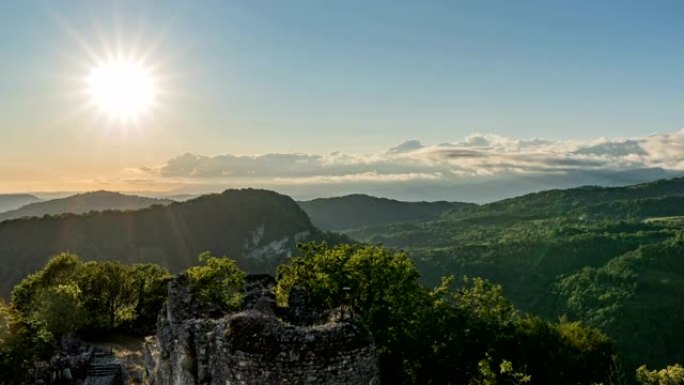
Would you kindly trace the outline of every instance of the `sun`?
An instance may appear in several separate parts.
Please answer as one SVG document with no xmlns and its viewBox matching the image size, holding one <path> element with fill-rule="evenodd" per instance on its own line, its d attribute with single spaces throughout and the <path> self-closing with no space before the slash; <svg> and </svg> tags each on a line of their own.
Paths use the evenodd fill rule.
<svg viewBox="0 0 684 385">
<path fill-rule="evenodd" d="M 122 121 L 136 120 L 151 110 L 154 106 L 158 91 L 156 81 L 151 70 L 142 61 L 129 58 L 117 58 L 100 62 L 90 70 L 87 79 L 88 91 L 93 106 L 111 119 Z"/>
</svg>

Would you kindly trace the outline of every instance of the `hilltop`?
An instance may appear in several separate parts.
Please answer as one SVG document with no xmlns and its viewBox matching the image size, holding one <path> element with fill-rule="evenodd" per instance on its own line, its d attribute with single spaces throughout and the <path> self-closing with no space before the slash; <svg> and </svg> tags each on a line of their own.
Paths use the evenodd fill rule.
<svg viewBox="0 0 684 385">
<path fill-rule="evenodd" d="M 33 202 L 16 209 L 0 213 L 0 221 L 25 217 L 41 217 L 45 215 L 54 215 L 70 213 L 73 214 L 84 214 L 92 211 L 115 210 L 135 210 L 145 208 L 156 204 L 165 205 L 174 201 L 167 199 L 162 199 L 150 198 L 107 191 L 97 191 L 79 194 L 63 198 L 37 202 Z"/>
<path fill-rule="evenodd" d="M 308 214 L 314 224 L 320 229 L 336 231 L 353 229 L 363 227 L 384 225 L 393 223 L 408 222 L 433 219 L 437 218 L 447 211 L 452 211 L 456 212 L 475 207 L 475 204 L 467 203 L 442 201 L 432 202 L 408 202 L 359 194 L 353 194 L 339 197 L 327 198 L 321 198 L 308 201 L 299 202 L 300 207 Z"/>
<path fill-rule="evenodd" d="M 510 215 L 523 218 L 547 218 L 553 216 L 564 215 L 574 210 L 595 206 L 600 204 L 679 196 L 684 196 L 684 178 L 667 179 L 627 186 L 617 187 L 586 186 L 568 189 L 553 189 L 502 200 L 480 206 L 478 209 L 470 211 L 469 215 L 489 216 L 496 215 Z M 461 216 L 461 212 L 454 212 L 452 217 L 456 218 Z"/>
<path fill-rule="evenodd" d="M 7 295 L 12 286 L 28 273 L 35 270 L 51 256 L 64 251 L 70 251 L 94 260 L 115 260 L 123 262 L 150 262 L 162 264 L 172 271 L 179 271 L 195 263 L 198 254 L 207 250 L 218 255 L 227 255 L 237 260 L 240 266 L 251 272 L 272 271 L 275 265 L 291 254 L 297 241 L 322 236 L 299 206 L 289 197 L 265 190 L 243 189 L 202 196 L 188 201 L 154 206 L 134 211 L 108 211 L 8 220 L 0 223 L 0 295 Z"/>
<path fill-rule="evenodd" d="M 0 194 L 0 212 L 16 209 L 24 205 L 32 203 L 41 201 L 41 199 L 33 195 L 29 194 Z"/>
</svg>

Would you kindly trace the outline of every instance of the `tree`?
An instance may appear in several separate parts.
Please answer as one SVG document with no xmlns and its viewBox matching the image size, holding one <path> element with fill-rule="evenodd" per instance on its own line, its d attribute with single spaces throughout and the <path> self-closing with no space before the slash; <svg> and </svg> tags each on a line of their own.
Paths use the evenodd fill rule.
<svg viewBox="0 0 684 385">
<path fill-rule="evenodd" d="M 212 303 L 227 311 L 235 310 L 241 306 L 244 288 L 245 273 L 239 268 L 234 260 L 226 257 L 216 257 L 207 252 L 200 254 L 199 259 L 202 265 L 189 268 L 187 272 L 191 282 L 191 289 L 195 295 L 200 301 Z"/>
<path fill-rule="evenodd" d="M 0 374 L 0 385 L 12 385 L 25 382 L 35 361 L 47 358 L 53 352 L 53 335 L 47 331 L 45 323 L 24 318 L 21 313 L 11 306 L 7 306 L 0 299 Z"/>
<path fill-rule="evenodd" d="M 453 299 L 456 306 L 462 310 L 469 312 L 474 316 L 498 324 L 507 324 L 512 322 L 518 318 L 518 312 L 508 299 L 505 298 L 502 286 L 493 284 L 486 280 L 480 277 L 471 278 L 467 276 L 463 278 L 463 285 L 453 295 Z"/>
<path fill-rule="evenodd" d="M 286 305 L 289 292 L 294 286 L 301 286 L 307 289 L 311 297 L 311 305 L 321 309 L 328 309 L 342 305 L 350 305 L 357 312 L 365 316 L 379 312 L 393 305 L 405 304 L 411 300 L 413 295 L 423 290 L 417 280 L 419 275 L 413 263 L 405 253 L 395 252 L 383 247 L 375 246 L 345 244 L 329 247 L 325 244 L 308 243 L 300 246 L 303 256 L 291 258 L 288 262 L 278 267 L 278 283 L 277 288 L 278 302 Z"/>
<path fill-rule="evenodd" d="M 74 284 L 60 284 L 60 285 L 48 287 L 42 290 L 38 296 L 31 318 L 44 321 L 48 331 L 57 336 L 78 330 L 86 323 L 86 318 L 82 300 L 82 293 L 79 287 Z"/>
<path fill-rule="evenodd" d="M 45 266 L 39 271 L 28 276 L 15 286 L 12 292 L 12 304 L 20 311 L 26 315 L 32 311 L 36 297 L 42 290 L 52 286 L 63 284 L 69 284 L 73 283 L 74 276 L 80 267 L 81 263 L 79 257 L 73 254 L 63 253 L 49 259 Z"/>
<path fill-rule="evenodd" d="M 167 269 L 157 264 L 134 264 L 132 268 L 133 287 L 137 290 L 137 302 L 135 308 L 135 321 L 133 326 L 137 332 L 148 333 L 153 332 L 157 317 L 162 306 L 167 296 L 167 283 L 172 277 Z"/>
<path fill-rule="evenodd" d="M 325 244 L 308 243 L 300 246 L 303 256 L 294 257 L 278 268 L 276 289 L 279 303 L 286 304 L 289 293 L 293 287 L 304 287 L 310 295 L 310 305 L 315 309 L 328 309 L 343 305 L 351 306 L 354 312 L 360 316 L 373 334 L 377 344 L 384 375 L 383 381 L 387 383 L 399 383 L 410 380 L 412 369 L 413 355 L 417 350 L 410 342 L 418 339 L 414 326 L 419 307 L 427 297 L 428 292 L 418 282 L 419 275 L 413 263 L 405 253 L 397 252 L 378 246 L 342 244 L 330 248 Z"/>
<path fill-rule="evenodd" d="M 341 245 L 330 247 L 324 244 L 307 244 L 302 246 L 303 255 L 293 258 L 278 268 L 277 293 L 279 302 L 285 306 L 290 291 L 295 287 L 305 288 L 310 294 L 310 306 L 321 310 L 346 304 L 352 307 L 371 331 L 377 345 L 382 383 L 436 385 L 471 384 L 541 384 L 550 383 L 568 385 L 603 381 L 612 359 L 612 346 L 604 335 L 575 323 L 552 324 L 539 318 L 522 315 L 506 298 L 501 287 L 481 278 L 464 278 L 459 286 L 453 277 L 447 277 L 432 291 L 419 284 L 419 275 L 408 255 L 379 246 L 363 245 Z"/>
<path fill-rule="evenodd" d="M 161 266 L 152 264 L 126 265 L 116 261 L 88 262 L 82 263 L 76 255 L 64 253 L 51 258 L 42 269 L 28 276 L 15 287 L 12 293 L 12 303 L 24 318 L 46 321 L 49 329 L 57 336 L 67 332 L 75 331 L 92 332 L 132 326 L 140 332 L 151 331 L 166 294 L 166 283 L 170 277 L 169 272 Z"/>
<path fill-rule="evenodd" d="M 79 286 L 83 292 L 84 306 L 88 314 L 90 327 L 95 328 L 112 329 L 124 322 L 135 318 L 135 305 L 138 298 L 134 278 L 130 268 L 116 261 L 108 261 L 100 262 L 90 261 L 83 264 L 78 275 L 77 280 Z"/>
<path fill-rule="evenodd" d="M 487 355 L 485 359 L 480 360 L 478 363 L 478 373 L 470 379 L 469 385 L 497 385 L 501 384 L 516 385 L 522 385 L 531 382 L 531 376 L 523 372 L 518 372 L 514 370 L 513 363 L 510 361 L 505 359 L 500 362 L 498 372 L 492 368 L 493 361 L 492 358 Z"/>
<path fill-rule="evenodd" d="M 643 385 L 680 385 L 684 384 L 684 368 L 678 364 L 670 365 L 663 369 L 649 371 L 645 365 L 640 366 L 636 371 L 636 377 L 638 382 Z"/>
</svg>

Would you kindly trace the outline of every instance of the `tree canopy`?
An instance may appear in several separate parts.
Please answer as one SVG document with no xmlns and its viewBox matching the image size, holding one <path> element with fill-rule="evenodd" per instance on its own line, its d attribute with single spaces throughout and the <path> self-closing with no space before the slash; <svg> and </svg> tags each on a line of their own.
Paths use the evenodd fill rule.
<svg viewBox="0 0 684 385">
<path fill-rule="evenodd" d="M 290 260 L 278 269 L 277 290 L 279 302 L 286 303 L 288 293 L 295 287 L 305 287 L 310 293 L 310 305 L 319 309 L 345 305 L 351 307 L 370 329 L 378 346 L 383 382 L 395 384 L 450 384 L 506 382 L 513 379 L 520 383 L 545 384 L 569 384 L 601 382 L 607 378 L 614 353 L 610 340 L 597 330 L 584 327 L 578 322 L 550 323 L 518 311 L 506 298 L 501 287 L 480 278 L 465 278 L 459 285 L 453 277 L 446 277 L 435 289 L 428 289 L 420 283 L 417 269 L 405 253 L 370 245 L 341 245 L 330 247 L 324 244 L 307 244 L 302 247 L 303 255 Z M 482 377 L 487 365 L 501 367 L 485 381 Z"/>
</svg>

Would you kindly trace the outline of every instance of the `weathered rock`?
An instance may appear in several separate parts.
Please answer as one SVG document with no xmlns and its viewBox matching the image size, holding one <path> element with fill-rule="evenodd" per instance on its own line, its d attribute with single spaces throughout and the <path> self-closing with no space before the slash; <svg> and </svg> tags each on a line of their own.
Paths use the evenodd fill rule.
<svg viewBox="0 0 684 385">
<path fill-rule="evenodd" d="M 59 352 L 48 362 L 38 362 L 35 366 L 35 384 L 52 385 L 63 384 L 86 385 L 122 385 L 128 383 L 126 370 L 120 361 L 112 356 L 112 352 L 86 343 L 75 337 L 67 335 L 61 339 Z"/>
<path fill-rule="evenodd" d="M 339 317 L 339 311 L 336 320 L 310 325 L 297 323 L 298 318 L 315 319 L 321 317 L 304 317 L 299 310 L 277 308 L 272 290 L 275 283 L 271 277 L 248 277 L 245 307 L 242 311 L 215 317 L 215 312 L 199 306 L 189 291 L 187 277 L 180 276 L 169 284 L 169 296 L 159 318 L 157 334 L 146 342 L 145 363 L 150 383 L 156 385 L 255 385 L 278 384 L 307 385 L 319 384 L 350 385 L 374 385 L 379 383 L 376 352 L 370 333 L 362 324 L 350 317 Z M 296 317 L 289 316 L 296 312 Z"/>
</svg>

